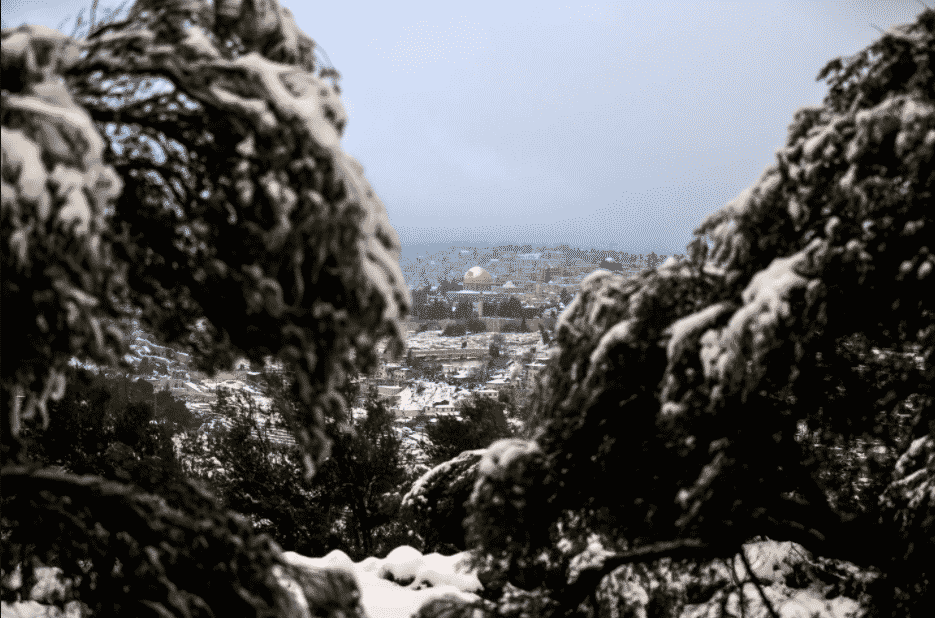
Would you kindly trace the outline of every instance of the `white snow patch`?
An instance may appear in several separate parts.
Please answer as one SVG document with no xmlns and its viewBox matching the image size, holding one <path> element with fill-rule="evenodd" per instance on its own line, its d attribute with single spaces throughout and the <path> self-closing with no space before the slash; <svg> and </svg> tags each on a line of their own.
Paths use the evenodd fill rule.
<svg viewBox="0 0 935 618">
<path fill-rule="evenodd" d="M 539 447 L 533 442 L 515 438 L 508 438 L 496 441 L 487 449 L 480 463 L 478 470 L 480 476 L 497 478 L 517 459 L 535 451 Z"/>
<path fill-rule="evenodd" d="M 478 597 L 474 593 L 482 588 L 477 576 L 464 565 L 468 552 L 447 556 L 435 553 L 424 556 L 414 548 L 407 546 L 400 546 L 391 551 L 384 559 L 369 557 L 359 563 L 354 563 L 346 554 L 336 549 L 323 558 L 311 558 L 292 552 L 284 552 L 285 561 L 296 566 L 318 568 L 327 567 L 340 569 L 353 575 L 361 592 L 361 605 L 369 618 L 408 618 L 415 615 L 424 604 L 436 598 L 453 597 L 469 602 L 477 601 Z M 406 587 L 387 580 L 389 575 L 397 582 L 411 582 Z"/>
</svg>

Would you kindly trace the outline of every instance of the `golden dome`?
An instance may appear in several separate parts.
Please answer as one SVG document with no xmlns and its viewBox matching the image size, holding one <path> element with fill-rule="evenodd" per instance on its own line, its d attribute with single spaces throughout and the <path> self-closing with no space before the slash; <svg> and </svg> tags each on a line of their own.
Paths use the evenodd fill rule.
<svg viewBox="0 0 935 618">
<path fill-rule="evenodd" d="M 486 270 L 479 266 L 475 266 L 465 273 L 464 278 L 464 283 L 492 283 L 493 279 L 491 275 Z"/>
</svg>

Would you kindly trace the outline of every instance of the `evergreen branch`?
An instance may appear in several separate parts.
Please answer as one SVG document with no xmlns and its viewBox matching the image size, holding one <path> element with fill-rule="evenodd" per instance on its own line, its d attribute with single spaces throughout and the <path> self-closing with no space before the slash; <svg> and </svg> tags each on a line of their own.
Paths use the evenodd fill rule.
<svg viewBox="0 0 935 618">
<path fill-rule="evenodd" d="M 556 596 L 562 600 L 558 615 L 573 616 L 580 604 L 587 600 L 605 577 L 625 564 L 651 562 L 664 558 L 675 560 L 712 558 L 711 552 L 714 546 L 697 539 L 677 539 L 652 544 L 608 557 L 599 565 L 582 569 L 577 578 L 567 586 Z"/>
</svg>

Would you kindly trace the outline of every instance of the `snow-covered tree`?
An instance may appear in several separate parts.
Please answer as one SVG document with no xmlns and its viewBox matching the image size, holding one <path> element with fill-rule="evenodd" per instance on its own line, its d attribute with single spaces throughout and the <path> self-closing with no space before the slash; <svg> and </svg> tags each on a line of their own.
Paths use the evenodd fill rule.
<svg viewBox="0 0 935 618">
<path fill-rule="evenodd" d="M 413 528 L 422 540 L 423 553 L 435 552 L 450 553 L 466 550 L 464 520 L 467 515 L 467 503 L 477 477 L 477 467 L 482 457 L 484 449 L 464 450 L 455 457 L 439 464 L 417 480 L 403 498 L 401 503 L 403 516 L 411 518 Z"/>
<path fill-rule="evenodd" d="M 868 49 L 848 59 L 831 61 L 819 77 L 829 79 L 831 89 L 823 104 L 796 112 L 787 142 L 760 180 L 698 226 L 688 262 L 673 262 L 629 280 L 603 271 L 588 277 L 556 329 L 560 352 L 550 363 L 535 395 L 538 429 L 533 440 L 496 442 L 484 456 L 472 499 L 469 540 L 479 548 L 480 563 L 520 589 L 540 589 L 560 603 L 555 615 L 575 611 L 610 573 L 624 564 L 662 558 L 704 560 L 734 555 L 742 543 L 758 535 L 798 542 L 813 552 L 882 571 L 871 596 L 880 615 L 923 615 L 933 605 L 931 525 L 935 514 L 935 416 L 932 398 L 935 301 L 930 282 L 935 265 L 932 200 L 935 181 L 935 86 L 931 50 L 935 48 L 935 11 L 926 9 L 913 24 L 892 29 Z M 886 388 L 893 402 L 916 391 L 908 431 L 877 510 L 850 512 L 830 502 L 817 465 L 796 440 L 799 422 L 815 420 L 836 431 L 850 424 L 864 432 L 880 423 L 877 409 L 835 405 L 838 388 L 814 388 L 832 365 L 840 378 L 852 368 L 827 362 L 837 346 L 858 334 L 871 346 L 919 355 L 922 370 L 906 372 L 909 385 Z M 558 537 L 584 548 L 590 534 L 598 534 L 611 553 L 571 580 L 568 556 L 555 544 Z M 848 399 L 881 398 L 874 380 L 848 380 Z"/>
<path fill-rule="evenodd" d="M 384 554 L 405 540 L 405 529 L 396 518 L 401 500 L 401 488 L 405 485 L 406 475 L 401 448 L 401 441 L 393 425 L 393 415 L 383 400 L 379 398 L 376 387 L 371 387 L 365 402 L 366 416 L 345 428 L 334 426 L 331 434 L 336 446 L 331 458 L 321 470 L 322 487 L 330 487 L 339 504 L 348 506 L 347 529 L 351 539 L 349 554 L 359 560 L 374 554 Z"/>
<path fill-rule="evenodd" d="M 426 450 L 434 464 L 451 459 L 463 451 L 485 448 L 496 440 L 510 435 L 503 412 L 505 406 L 497 400 L 483 396 L 473 396 L 457 403 L 460 418 L 444 416 L 428 426 L 427 433 L 430 443 Z"/>
<path fill-rule="evenodd" d="M 361 166 L 339 145 L 346 121 L 335 70 L 316 61 L 314 44 L 280 3 L 136 1 L 126 17 L 93 26 L 85 39 L 74 40 L 47 28 L 29 26 L 2 30 L 2 49 L 2 300 L 5 313 L 29 318 L 2 321 L 3 361 L 0 365 L 0 406 L 4 498 L 61 516 L 48 526 L 22 525 L 4 529 L 4 548 L 29 549 L 35 535 L 54 542 L 67 574 L 82 576 L 82 599 L 105 614 L 180 615 L 206 607 L 234 616 L 265 615 L 287 602 L 273 566 L 283 570 L 278 547 L 252 532 L 249 522 L 186 482 L 169 502 L 130 486 L 28 466 L 18 438 L 24 423 L 51 422 L 49 404 L 65 394 L 65 366 L 74 357 L 116 367 L 125 362 L 126 338 L 109 318 L 130 317 L 193 356 L 195 368 L 208 372 L 227 366 L 242 352 L 254 363 L 275 355 L 294 372 L 293 390 L 301 404 L 289 410 L 287 420 L 301 448 L 303 471 L 311 476 L 330 455 L 324 418 L 347 410 L 339 389 L 348 375 L 375 367 L 377 342 L 388 336 L 391 352 L 402 353 L 401 318 L 408 312 L 409 294 L 398 264 L 400 245 L 383 206 L 364 177 Z M 348 590 L 339 603 L 356 603 Z"/>
<path fill-rule="evenodd" d="M 503 352 L 505 344 L 505 336 L 501 333 L 495 333 L 491 338 L 488 350 L 489 354 L 492 359 L 498 359 Z"/>
<path fill-rule="evenodd" d="M 154 423 L 154 393 L 151 385 L 142 380 L 134 382 L 124 377 L 111 378 L 79 367 L 69 366 L 66 371 L 69 378 L 64 398 L 49 405 L 60 420 L 46 428 L 27 426 L 24 431 L 24 444 L 32 461 L 48 465 L 56 465 L 76 475 L 94 474 L 118 481 L 130 481 L 151 491 L 163 488 L 181 475 L 181 469 L 174 452 L 171 440 L 173 430 L 185 423 Z M 163 399 L 162 405 L 183 405 L 169 397 L 171 403 Z"/>
</svg>

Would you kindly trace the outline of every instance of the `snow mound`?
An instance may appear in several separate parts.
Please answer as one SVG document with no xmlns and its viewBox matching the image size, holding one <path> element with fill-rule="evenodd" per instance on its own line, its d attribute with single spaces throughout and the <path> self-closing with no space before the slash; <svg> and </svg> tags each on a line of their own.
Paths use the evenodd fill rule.
<svg viewBox="0 0 935 618">
<path fill-rule="evenodd" d="M 348 555 L 340 550 L 334 550 L 322 558 L 315 558 L 303 556 L 295 552 L 288 551 L 283 553 L 283 557 L 287 563 L 301 567 L 324 568 L 336 568 L 341 569 L 356 575 L 356 569 L 355 565 Z"/>
<path fill-rule="evenodd" d="M 430 601 L 441 598 L 453 598 L 468 603 L 479 601 L 479 597 L 474 593 L 482 589 L 479 579 L 466 565 L 467 551 L 447 557 L 435 552 L 424 556 L 417 550 L 408 546 L 399 546 L 382 559 L 370 557 L 356 564 L 343 552 L 336 550 L 321 558 L 311 558 L 292 552 L 284 552 L 283 557 L 289 564 L 304 568 L 330 568 L 343 570 L 353 576 L 361 593 L 361 605 L 368 618 L 408 618 L 416 616 L 420 608 Z"/>
<path fill-rule="evenodd" d="M 419 551 L 409 546 L 401 546 L 392 550 L 383 561 L 383 563 L 376 571 L 377 576 L 387 579 L 387 575 L 391 575 L 395 581 L 408 581 L 414 578 L 423 562 L 423 556 Z"/>
</svg>

